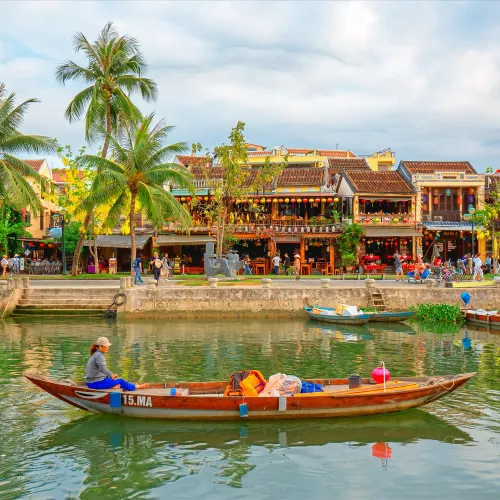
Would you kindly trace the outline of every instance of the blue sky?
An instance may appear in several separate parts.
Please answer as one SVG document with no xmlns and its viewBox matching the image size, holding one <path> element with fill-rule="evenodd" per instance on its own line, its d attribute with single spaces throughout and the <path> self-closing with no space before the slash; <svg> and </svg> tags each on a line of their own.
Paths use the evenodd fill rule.
<svg viewBox="0 0 500 500">
<path fill-rule="evenodd" d="M 176 127 L 171 141 L 199 142 L 209 148 L 225 140 L 231 127 L 239 120 L 246 122 L 247 141 L 272 146 L 349 149 L 361 155 L 391 146 L 398 160 L 468 160 L 481 172 L 487 164 L 500 169 L 500 3 L 492 2 L 243 2 L 48 2 L 2 2 L 2 28 L 0 32 L 0 80 L 21 99 L 38 96 L 43 102 L 32 106 L 22 131 L 56 137 L 63 145 L 69 143 L 76 149 L 84 143 L 82 124 L 69 125 L 64 118 L 64 111 L 79 85 L 60 86 L 53 78 L 55 66 L 66 59 L 84 62 L 72 52 L 71 35 L 80 30 L 92 41 L 107 21 L 112 20 L 120 32 L 139 38 L 149 65 L 148 75 L 158 81 L 160 94 L 154 105 L 138 102 L 144 111 L 154 111 Z"/>
</svg>

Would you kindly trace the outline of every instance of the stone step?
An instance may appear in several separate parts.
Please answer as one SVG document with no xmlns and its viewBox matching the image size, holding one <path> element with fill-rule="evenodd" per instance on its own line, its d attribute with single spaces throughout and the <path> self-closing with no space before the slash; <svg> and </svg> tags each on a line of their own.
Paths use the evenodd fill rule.
<svg viewBox="0 0 500 500">
<path fill-rule="evenodd" d="M 16 310 L 69 310 L 106 310 L 110 304 L 88 304 L 84 303 L 80 304 L 61 304 L 57 303 L 49 304 L 29 303 L 31 304 L 20 304 L 16 306 Z"/>
<path fill-rule="evenodd" d="M 49 310 L 45 309 L 20 309 L 16 308 L 10 317 L 36 316 L 59 316 L 82 317 L 103 317 L 105 311 L 101 309 L 86 309 L 82 310 L 68 309 L 53 309 Z"/>
<path fill-rule="evenodd" d="M 87 299 L 112 300 L 115 295 L 120 292 L 117 290 L 116 292 L 98 293 L 90 293 L 83 291 L 78 292 L 80 293 L 57 293 L 55 294 L 50 291 L 46 291 L 43 293 L 35 292 L 37 293 L 27 292 L 25 291 L 22 296 L 23 298 L 28 299 L 44 299 L 49 298 L 54 300 L 67 298 L 70 299 L 86 300 Z"/>
<path fill-rule="evenodd" d="M 55 298 L 33 297 L 28 298 L 20 298 L 18 304 L 21 305 L 29 305 L 33 304 L 42 305 L 75 305 L 79 306 L 81 303 L 88 305 L 94 304 L 99 306 L 106 305 L 108 306 L 113 303 L 113 297 L 105 298 L 86 298 L 88 297 L 80 298 Z"/>
</svg>

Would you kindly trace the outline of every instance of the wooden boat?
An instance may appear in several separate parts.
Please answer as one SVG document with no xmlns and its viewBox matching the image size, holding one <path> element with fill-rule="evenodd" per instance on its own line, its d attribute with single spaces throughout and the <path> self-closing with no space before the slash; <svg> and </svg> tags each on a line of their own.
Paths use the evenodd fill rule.
<svg viewBox="0 0 500 500">
<path fill-rule="evenodd" d="M 79 384 L 72 381 L 56 381 L 45 376 L 31 373 L 24 373 L 25 377 L 39 387 L 57 398 L 78 408 L 92 412 L 140 418 L 186 420 L 239 420 L 247 412 L 247 418 L 256 420 L 275 419 L 324 418 L 370 415 L 395 412 L 421 406 L 434 401 L 464 385 L 475 373 L 429 377 L 405 377 L 387 383 L 385 392 L 382 384 L 375 384 L 368 378 L 362 379 L 360 388 L 348 389 L 348 379 L 318 379 L 309 381 L 323 384 L 324 392 L 298 394 L 288 397 L 269 397 L 227 396 L 223 394 L 228 382 L 152 383 L 145 389 L 129 392 L 114 389 L 106 390 L 89 389 L 83 382 Z M 190 394 L 185 396 L 171 396 L 171 387 L 187 389 Z"/>
<path fill-rule="evenodd" d="M 466 320 L 476 324 L 480 324 L 494 328 L 500 328 L 500 314 L 498 314 L 498 311 L 472 310 L 465 311 L 465 316 Z"/>
<path fill-rule="evenodd" d="M 404 321 L 408 319 L 415 314 L 413 311 L 377 311 L 370 316 L 370 322 L 399 322 Z"/>
<path fill-rule="evenodd" d="M 308 315 L 312 319 L 329 323 L 332 323 L 348 325 L 362 325 L 367 323 L 373 313 L 361 314 L 353 316 L 345 316 L 336 314 L 335 309 L 331 308 L 312 306 L 313 307 L 305 306 L 304 308 Z M 323 313 L 319 313 L 313 312 L 315 310 L 325 311 Z"/>
</svg>

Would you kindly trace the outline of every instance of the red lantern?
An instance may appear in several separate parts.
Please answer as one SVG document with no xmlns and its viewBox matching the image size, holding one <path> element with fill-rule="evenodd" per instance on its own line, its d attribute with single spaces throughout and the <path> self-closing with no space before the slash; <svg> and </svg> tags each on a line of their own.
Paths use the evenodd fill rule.
<svg viewBox="0 0 500 500">
<path fill-rule="evenodd" d="M 438 205 L 439 201 L 439 199 L 436 195 L 436 197 L 434 197 L 433 201 L 434 205 Z"/>
<path fill-rule="evenodd" d="M 269 197 L 267 200 L 266 198 L 266 203 L 271 203 L 272 201 Z"/>
<path fill-rule="evenodd" d="M 210 201 L 213 201 L 215 199 L 214 196 L 210 196 Z"/>
<path fill-rule="evenodd" d="M 177 201 L 180 201 L 180 198 L 179 197 L 175 197 L 176 202 Z"/>
<path fill-rule="evenodd" d="M 45 244 L 43 243 L 41 243 L 39 244 L 40 248 L 44 248 L 45 246 Z"/>
<path fill-rule="evenodd" d="M 284 199 L 283 198 L 279 198 L 278 201 L 279 203 L 283 203 L 284 201 Z"/>
<path fill-rule="evenodd" d="M 459 195 L 457 198 L 457 204 L 460 205 L 462 204 L 462 196 Z"/>
<path fill-rule="evenodd" d="M 186 196 L 186 201 L 190 202 L 192 198 L 188 196 L 187 198 Z"/>
<path fill-rule="evenodd" d="M 318 198 L 317 197 L 314 201 L 316 202 L 314 203 L 320 203 L 321 200 Z"/>
<path fill-rule="evenodd" d="M 474 193 L 474 189 L 472 188 L 468 188 L 468 193 L 469 195 L 473 195 Z"/>
<path fill-rule="evenodd" d="M 333 199 L 332 198 L 328 198 L 327 201 L 328 203 L 332 203 L 333 201 Z"/>
<path fill-rule="evenodd" d="M 303 203 L 307 203 L 308 201 L 307 197 L 306 199 L 305 197 L 303 200 Z"/>
<path fill-rule="evenodd" d="M 295 197 L 294 199 L 293 197 L 290 201 L 292 202 L 290 203 L 295 203 L 296 201 Z"/>
<path fill-rule="evenodd" d="M 427 204 L 423 204 L 422 207 L 423 211 L 427 211 L 428 210 L 428 206 Z"/>
<path fill-rule="evenodd" d="M 385 242 L 385 245 L 386 247 L 390 245 L 389 244 L 388 242 Z"/>
<path fill-rule="evenodd" d="M 203 201 L 203 197 L 201 196 L 199 196 L 198 199 L 200 202 Z"/>
</svg>

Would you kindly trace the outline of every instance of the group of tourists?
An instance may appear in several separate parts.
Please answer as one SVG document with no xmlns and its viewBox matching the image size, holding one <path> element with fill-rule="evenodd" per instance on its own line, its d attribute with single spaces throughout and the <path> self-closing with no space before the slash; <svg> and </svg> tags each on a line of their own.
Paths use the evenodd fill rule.
<svg viewBox="0 0 500 500">
<path fill-rule="evenodd" d="M 157 287 L 161 278 L 168 280 L 172 269 L 173 264 L 168 257 L 168 253 L 164 253 L 162 257 L 159 256 L 158 252 L 154 252 L 152 257 L 149 261 Z M 132 266 L 134 273 L 134 285 L 144 284 L 141 274 L 143 271 L 142 254 L 138 254 L 137 258 L 132 262 Z"/>
<path fill-rule="evenodd" d="M 15 254 L 10 260 L 5 253 L 2 257 L 1 261 L 2 273 L 2 277 L 6 277 L 9 273 L 12 275 L 18 275 L 20 270 L 20 263 L 21 263 L 19 255 Z"/>
<path fill-rule="evenodd" d="M 292 269 L 291 272 L 296 277 L 296 281 L 299 281 L 300 277 L 301 267 L 301 259 L 299 254 L 294 254 L 293 259 L 293 265 L 288 253 L 284 253 L 283 259 L 278 252 L 276 253 L 272 260 L 273 270 L 273 274 L 278 276 L 280 272 L 280 267 L 282 263 L 283 265 L 284 274 L 288 276 L 290 268 Z M 251 262 L 249 255 L 247 254 L 244 258 L 244 266 L 243 275 L 252 275 Z"/>
</svg>

